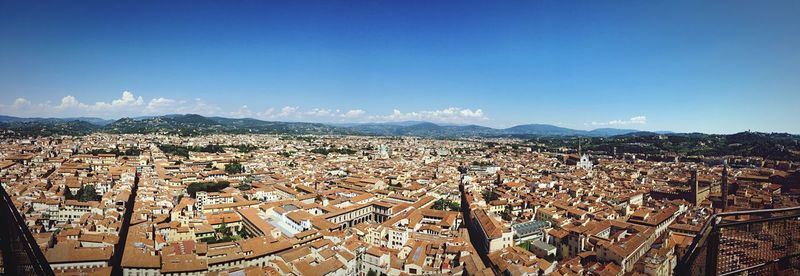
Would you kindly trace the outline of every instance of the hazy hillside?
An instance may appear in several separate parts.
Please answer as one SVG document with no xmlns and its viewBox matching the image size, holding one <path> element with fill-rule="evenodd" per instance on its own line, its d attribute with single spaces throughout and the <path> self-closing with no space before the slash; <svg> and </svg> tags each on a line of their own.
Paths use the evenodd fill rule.
<svg viewBox="0 0 800 276">
<path fill-rule="evenodd" d="M 9 116 L 0 116 L 0 123 L 4 124 L 2 128 L 12 130 L 23 130 L 27 133 L 36 134 L 38 129 L 49 134 L 63 134 L 90 133 L 96 131 L 112 133 L 156 133 L 190 135 L 198 135 L 214 133 L 269 133 L 292 134 L 353 134 L 387 136 L 457 137 L 543 136 L 575 136 L 604 137 L 637 132 L 637 130 L 604 128 L 590 131 L 572 129 L 543 124 L 532 124 L 520 125 L 504 129 L 498 129 L 475 125 L 436 124 L 428 122 L 407 121 L 403 122 L 352 124 L 332 124 L 266 121 L 248 118 L 241 119 L 218 117 L 207 117 L 195 114 L 173 114 L 160 116 L 145 116 L 133 118 L 123 118 L 115 121 L 89 117 L 79 118 L 21 118 Z M 64 124 L 68 122 L 83 122 L 94 125 L 93 127 L 83 127 L 79 124 Z"/>
<path fill-rule="evenodd" d="M 346 129 L 315 123 L 285 122 L 275 122 L 252 119 L 237 119 L 217 117 L 206 117 L 194 114 L 164 116 L 142 119 L 123 118 L 104 127 L 101 131 L 113 133 L 158 133 L 188 135 L 197 135 L 217 133 L 224 133 L 243 134 L 247 133 L 292 134 L 346 134 L 350 132 Z"/>
</svg>

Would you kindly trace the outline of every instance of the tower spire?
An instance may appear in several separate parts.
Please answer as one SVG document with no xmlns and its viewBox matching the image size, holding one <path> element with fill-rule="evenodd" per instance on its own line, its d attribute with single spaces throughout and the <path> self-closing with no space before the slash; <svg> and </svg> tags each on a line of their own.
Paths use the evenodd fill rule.
<svg viewBox="0 0 800 276">
<path fill-rule="evenodd" d="M 692 169 L 690 174 L 689 183 L 691 189 L 693 202 L 692 203 L 698 206 L 701 200 L 700 191 L 698 176 L 698 172 L 697 169 Z"/>
<path fill-rule="evenodd" d="M 727 198 L 728 196 L 728 181 L 727 160 L 723 160 L 723 167 L 721 183 L 721 193 L 722 209 L 723 213 L 727 208 L 728 202 Z"/>
</svg>

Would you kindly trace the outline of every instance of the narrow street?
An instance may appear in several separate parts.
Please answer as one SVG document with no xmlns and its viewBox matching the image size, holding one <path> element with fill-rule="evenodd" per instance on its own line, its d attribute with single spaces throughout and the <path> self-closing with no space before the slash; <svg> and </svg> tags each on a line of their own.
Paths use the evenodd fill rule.
<svg viewBox="0 0 800 276">
<path fill-rule="evenodd" d="M 119 239 L 114 251 L 115 253 L 111 260 L 112 271 L 112 275 L 122 275 L 122 271 L 121 262 L 123 255 L 130 223 L 132 215 L 133 209 L 138 187 L 139 179 L 139 173 L 137 172 L 131 191 L 131 193 L 125 207 L 125 211 L 123 217 L 123 222 L 121 228 L 119 232 Z"/>
<path fill-rule="evenodd" d="M 473 246 L 482 242 L 476 238 L 481 234 L 477 232 L 480 231 L 478 226 L 474 225 L 473 221 L 471 217 L 471 213 L 466 199 L 466 191 L 463 182 L 459 184 L 459 189 L 461 196 L 461 205 L 460 205 L 463 218 L 463 224 L 467 229 L 469 236 L 470 242 Z M 486 267 L 489 267 L 491 264 L 488 258 L 488 253 L 476 247 L 476 251 Z M 462 176 L 463 179 L 463 173 Z"/>
</svg>

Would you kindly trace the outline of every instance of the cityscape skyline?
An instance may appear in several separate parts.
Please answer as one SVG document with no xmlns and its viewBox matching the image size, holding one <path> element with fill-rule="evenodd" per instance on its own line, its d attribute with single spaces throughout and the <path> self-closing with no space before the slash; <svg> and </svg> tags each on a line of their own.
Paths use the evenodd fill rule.
<svg viewBox="0 0 800 276">
<path fill-rule="evenodd" d="M 597 3 L 586 5 L 538 2 L 483 6 L 436 3 L 398 5 L 391 3 L 355 3 L 351 5 L 248 3 L 234 5 L 200 2 L 160 5 L 122 2 L 96 5 L 46 4 L 3 2 L 0 17 L 0 76 L 0 114 L 23 117 L 66 117 L 89 116 L 108 119 L 181 113 L 266 120 L 347 123 L 402 121 L 428 121 L 436 123 L 473 124 L 499 128 L 522 124 L 539 123 L 584 130 L 607 127 L 660 131 L 719 133 L 754 131 L 800 133 L 800 127 L 789 120 L 800 115 L 794 104 L 800 101 L 797 76 L 800 71 L 800 39 L 792 28 L 800 23 L 795 15 L 800 9 L 795 1 L 777 1 L 761 6 L 742 1 L 708 3 L 637 3 L 611 9 Z"/>
<path fill-rule="evenodd" d="M 312 276 L 493 275 L 800 275 L 800 145 L 800 34 L 800 0 L 616 1 L 252 1 L 26 1 L 0 0 L 0 222 L 0 275 L 307 275 Z"/>
</svg>

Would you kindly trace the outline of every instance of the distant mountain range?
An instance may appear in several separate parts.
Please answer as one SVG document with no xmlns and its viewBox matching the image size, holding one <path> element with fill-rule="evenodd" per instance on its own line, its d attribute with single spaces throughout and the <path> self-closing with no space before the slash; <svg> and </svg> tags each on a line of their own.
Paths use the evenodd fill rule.
<svg viewBox="0 0 800 276">
<path fill-rule="evenodd" d="M 154 133 L 186 135 L 190 136 L 197 135 L 222 133 L 243 134 L 249 133 L 278 134 L 352 134 L 345 128 L 340 128 L 317 123 L 283 122 L 275 122 L 250 119 L 234 119 L 218 117 L 206 117 L 194 114 L 172 115 L 132 118 L 125 118 L 109 121 L 97 118 L 76 119 L 38 118 L 21 118 L 6 116 L 0 116 L 0 129 L 13 131 L 19 135 L 30 136 L 59 134 L 68 135 L 82 135 L 96 132 L 115 133 L 138 133 L 145 134 Z"/>
<path fill-rule="evenodd" d="M 0 129 L 11 130 L 22 135 L 43 135 L 56 134 L 79 135 L 95 132 L 120 133 L 155 133 L 189 135 L 197 135 L 219 133 L 233 133 L 237 134 L 252 133 L 293 134 L 353 134 L 387 136 L 457 137 L 500 137 L 513 136 L 517 137 L 534 136 L 571 136 L 604 137 L 637 133 L 645 135 L 642 131 L 630 129 L 601 128 L 589 131 L 572 129 L 543 124 L 531 124 L 514 126 L 509 128 L 499 129 L 476 125 L 435 124 L 428 122 L 412 121 L 380 123 L 346 124 L 335 124 L 265 121 L 248 118 L 241 119 L 217 117 L 209 117 L 193 114 L 173 114 L 175 115 L 149 116 L 112 120 L 90 117 L 66 118 L 23 118 L 8 116 L 0 116 Z M 671 132 L 658 132 L 652 134 L 662 134 Z"/>
<path fill-rule="evenodd" d="M 112 133 L 156 133 L 190 135 L 196 135 L 220 133 L 245 134 L 250 133 L 273 134 L 348 134 L 347 128 L 340 128 L 318 123 L 288 122 L 263 121 L 249 118 L 239 119 L 216 117 L 206 117 L 194 114 L 170 115 L 138 119 L 124 118 L 102 127 L 101 131 Z"/>
<path fill-rule="evenodd" d="M 602 128 L 588 131 L 584 130 L 579 130 L 544 124 L 533 124 L 519 125 L 508 128 L 499 129 L 476 125 L 439 125 L 428 122 L 418 122 L 413 124 L 403 123 L 382 123 L 352 124 L 347 127 L 359 133 L 371 135 L 396 136 L 421 136 L 444 137 L 468 137 L 473 136 L 492 137 L 515 136 L 573 136 L 606 137 L 641 132 L 640 130 L 629 129 Z M 654 134 L 665 134 L 672 132 L 660 131 Z"/>
<path fill-rule="evenodd" d="M 85 117 L 63 118 L 24 118 L 8 116 L 0 115 L 0 123 L 10 123 L 33 122 L 65 122 L 82 121 L 101 126 L 109 124 L 115 121 L 111 120 L 93 117 Z"/>
<path fill-rule="evenodd" d="M 383 136 L 414 136 L 444 138 L 469 137 L 507 137 L 535 139 L 548 151 L 566 147 L 576 148 L 582 142 L 585 150 L 603 154 L 615 152 L 646 154 L 680 154 L 688 156 L 724 156 L 729 155 L 756 156 L 774 160 L 787 160 L 800 161 L 800 136 L 781 133 L 766 133 L 744 132 L 725 135 L 694 133 L 651 132 L 626 129 L 603 128 L 587 131 L 542 124 L 530 124 L 498 129 L 475 125 L 440 125 L 428 122 L 405 122 L 350 124 L 340 124 L 336 125 L 316 123 L 263 121 L 249 118 L 241 119 L 202 116 L 194 114 L 185 114 L 106 120 L 95 118 L 24 118 L 0 116 L 0 133 L 20 137 L 28 137 L 58 135 L 70 135 L 77 136 L 100 132 L 104 133 L 173 134 L 188 136 L 211 134 L 286 134 L 290 135 L 323 134 L 370 135 Z"/>
</svg>

